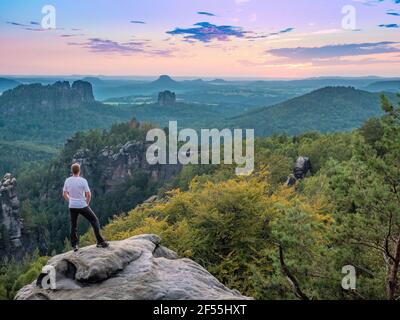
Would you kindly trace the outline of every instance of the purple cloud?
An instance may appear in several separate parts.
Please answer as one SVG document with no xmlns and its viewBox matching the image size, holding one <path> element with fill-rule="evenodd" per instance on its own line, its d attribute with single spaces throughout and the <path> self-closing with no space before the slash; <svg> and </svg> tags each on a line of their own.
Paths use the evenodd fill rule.
<svg viewBox="0 0 400 320">
<path fill-rule="evenodd" d="M 387 15 L 398 16 L 400 16 L 400 12 L 398 11 L 392 10 L 388 10 L 387 13 Z"/>
<path fill-rule="evenodd" d="M 84 34 L 63 34 L 59 36 L 63 38 L 75 37 L 80 36 L 84 36 Z"/>
<path fill-rule="evenodd" d="M 212 17 L 216 15 L 215 14 L 208 12 L 204 11 L 200 11 L 196 13 L 199 15 L 212 16 Z"/>
<path fill-rule="evenodd" d="M 286 33 L 292 32 L 294 28 L 289 28 L 283 29 L 277 32 L 265 34 L 258 34 L 251 31 L 247 31 L 240 27 L 226 25 L 220 26 L 212 24 L 208 22 L 201 22 L 195 24 L 193 28 L 177 28 L 174 30 L 166 32 L 171 35 L 183 35 L 184 37 L 183 41 L 190 43 L 198 41 L 207 43 L 213 40 L 223 41 L 227 41 L 233 38 L 243 38 L 248 39 L 252 41 L 256 39 L 269 38 L 269 37 Z"/>
<path fill-rule="evenodd" d="M 109 53 L 120 53 L 124 54 L 128 53 L 143 52 L 143 43 L 139 42 L 133 42 L 121 43 L 114 41 L 106 39 L 94 38 L 90 38 L 87 42 L 80 44 L 83 46 L 94 52 Z"/>
<path fill-rule="evenodd" d="M 114 54 L 130 55 L 140 53 L 148 55 L 162 56 L 164 57 L 171 56 L 172 52 L 168 50 L 151 50 L 146 41 L 139 41 L 119 42 L 111 40 L 98 38 L 89 38 L 87 42 L 80 43 L 74 42 L 70 42 L 69 45 L 80 46 L 89 50 L 95 53 L 107 53 Z"/>
<path fill-rule="evenodd" d="M 32 28 L 28 27 L 23 29 L 25 29 L 25 30 L 38 32 L 42 32 L 47 30 L 48 29 L 38 28 Z"/>
<path fill-rule="evenodd" d="M 357 56 L 366 55 L 387 53 L 400 52 L 400 50 L 392 45 L 398 44 L 398 42 L 379 42 L 375 43 L 348 44 L 330 45 L 319 47 L 305 47 L 289 48 L 271 49 L 266 52 L 275 56 L 285 58 L 297 60 L 303 60 L 307 61 L 315 59 L 328 59 L 346 56 Z"/>
<path fill-rule="evenodd" d="M 12 21 L 6 21 L 6 23 L 11 25 L 16 26 L 28 27 L 28 25 Z"/>
<path fill-rule="evenodd" d="M 274 36 L 291 32 L 295 30 L 294 28 L 285 28 L 287 29 L 279 30 L 281 31 L 265 34 L 258 34 L 246 36 L 246 38 L 253 40 L 256 39 L 268 38 L 272 36 Z"/>
<path fill-rule="evenodd" d="M 6 21 L 6 23 L 12 25 L 12 26 L 21 27 L 22 30 L 33 31 L 38 32 L 54 30 L 65 30 L 65 28 L 47 29 L 42 28 L 40 23 L 35 21 L 31 21 L 27 24 L 11 21 Z"/>
<path fill-rule="evenodd" d="M 385 2 L 387 0 L 353 0 L 359 2 L 360 2 L 365 5 L 370 6 L 371 6 L 381 3 Z M 396 4 L 400 4 L 400 0 L 388 0 Z"/>
<path fill-rule="evenodd" d="M 384 28 L 400 28 L 400 25 L 398 24 L 380 24 L 379 27 Z"/>
<path fill-rule="evenodd" d="M 173 35 L 183 35 L 185 40 L 189 40 L 204 42 L 209 42 L 213 40 L 223 41 L 227 41 L 231 38 L 241 38 L 245 37 L 247 32 L 242 29 L 243 28 L 233 26 L 225 25 L 220 26 L 212 24 L 208 22 L 200 22 L 193 25 L 196 27 L 190 28 L 177 28 L 171 31 L 167 31 L 168 34 Z"/>
<path fill-rule="evenodd" d="M 131 21 L 130 22 L 130 23 L 135 24 L 146 24 L 146 22 L 138 20 L 133 20 Z"/>
</svg>

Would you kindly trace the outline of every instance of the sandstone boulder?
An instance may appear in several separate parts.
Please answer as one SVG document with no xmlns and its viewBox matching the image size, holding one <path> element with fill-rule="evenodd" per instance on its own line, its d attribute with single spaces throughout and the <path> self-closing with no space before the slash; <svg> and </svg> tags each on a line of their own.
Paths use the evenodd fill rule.
<svg viewBox="0 0 400 320">
<path fill-rule="evenodd" d="M 54 257 L 47 263 L 56 270 L 56 289 L 42 289 L 40 279 L 24 287 L 16 294 L 16 299 L 23 300 L 45 299 L 52 300 L 172 300 L 195 300 L 199 299 L 214 300 L 234 300 L 249 299 L 238 292 L 227 288 L 201 266 L 189 259 L 178 259 L 176 253 L 160 245 L 160 238 L 155 235 L 141 235 L 121 241 L 111 242 L 109 248 L 103 249 L 92 246 L 81 249 L 77 252 L 68 252 Z"/>
</svg>

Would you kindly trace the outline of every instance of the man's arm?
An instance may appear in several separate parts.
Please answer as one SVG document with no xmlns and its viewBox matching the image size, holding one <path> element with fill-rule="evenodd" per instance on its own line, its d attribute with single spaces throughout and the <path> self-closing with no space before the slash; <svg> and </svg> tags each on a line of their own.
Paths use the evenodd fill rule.
<svg viewBox="0 0 400 320">
<path fill-rule="evenodd" d="M 86 179 L 84 179 L 84 186 L 86 202 L 88 206 L 89 206 L 91 199 L 91 194 L 90 189 L 88 183 Z"/>
<path fill-rule="evenodd" d="M 85 192 L 85 196 L 87 205 L 89 206 L 91 199 L 91 192 L 89 191 L 90 192 Z"/>
<path fill-rule="evenodd" d="M 64 199 L 65 199 L 68 203 L 70 199 L 69 197 L 69 193 L 66 191 L 64 191 L 63 194 Z"/>
<path fill-rule="evenodd" d="M 63 188 L 63 197 L 65 200 L 65 201 L 69 202 L 70 199 L 68 189 L 68 180 L 69 179 L 65 180 Z"/>
</svg>

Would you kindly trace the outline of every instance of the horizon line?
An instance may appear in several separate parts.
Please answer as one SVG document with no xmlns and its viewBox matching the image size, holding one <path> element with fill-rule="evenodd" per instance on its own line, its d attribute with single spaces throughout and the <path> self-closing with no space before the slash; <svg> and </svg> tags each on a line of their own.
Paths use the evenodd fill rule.
<svg viewBox="0 0 400 320">
<path fill-rule="evenodd" d="M 349 79 L 372 78 L 395 79 L 400 79 L 400 75 L 395 76 L 375 75 L 350 75 L 352 76 L 344 75 L 322 75 L 303 77 L 267 77 L 245 76 L 175 76 L 166 74 L 150 75 L 106 75 L 84 74 L 59 74 L 55 75 L 47 74 L 0 74 L 0 78 L 41 78 L 45 77 L 50 78 L 80 78 L 84 77 L 103 78 L 126 78 L 124 79 L 133 78 L 152 78 L 157 79 L 162 76 L 166 75 L 173 79 L 180 79 L 187 80 L 191 79 L 195 80 L 212 79 L 210 80 L 222 79 L 220 80 L 231 79 L 252 81 L 259 80 L 280 81 L 301 80 L 313 79 L 332 78 L 345 78 Z"/>
</svg>

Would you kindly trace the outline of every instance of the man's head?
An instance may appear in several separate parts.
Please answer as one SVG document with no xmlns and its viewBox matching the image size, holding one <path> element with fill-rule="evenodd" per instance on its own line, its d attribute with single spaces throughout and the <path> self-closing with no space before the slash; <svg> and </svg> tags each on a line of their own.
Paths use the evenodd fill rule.
<svg viewBox="0 0 400 320">
<path fill-rule="evenodd" d="M 71 170 L 72 174 L 76 176 L 80 174 L 80 165 L 78 163 L 74 163 L 71 167 Z"/>
</svg>

